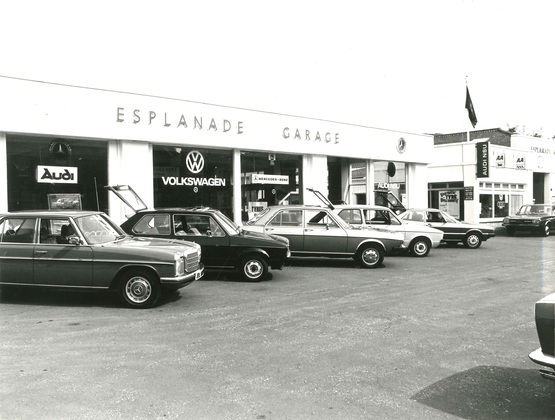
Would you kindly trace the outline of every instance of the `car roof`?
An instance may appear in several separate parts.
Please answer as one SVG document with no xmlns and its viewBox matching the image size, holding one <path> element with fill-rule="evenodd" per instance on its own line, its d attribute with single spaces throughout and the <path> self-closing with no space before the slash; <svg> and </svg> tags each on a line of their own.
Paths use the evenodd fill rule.
<svg viewBox="0 0 555 420">
<path fill-rule="evenodd" d="M 158 208 L 154 208 L 142 209 L 136 212 L 138 213 L 167 212 L 181 212 L 188 211 L 186 212 L 208 213 L 215 213 L 220 211 L 214 208 L 206 207 L 196 207 L 176 207 Z"/>
<path fill-rule="evenodd" d="M 8 216 L 43 217 L 54 217 L 58 216 L 75 217 L 79 217 L 87 215 L 100 214 L 106 214 L 103 212 L 98 211 L 76 210 L 24 210 L 22 211 L 17 211 L 1 213 L 0 215 L 1 217 Z"/>
<path fill-rule="evenodd" d="M 391 211 L 391 209 L 385 206 L 373 205 L 347 204 L 343 204 L 339 205 L 334 205 L 335 209 L 363 209 L 380 210 Z"/>
<path fill-rule="evenodd" d="M 442 211 L 442 210 L 435 208 L 410 208 L 405 211 L 413 211 L 411 212 L 420 211 Z"/>
</svg>

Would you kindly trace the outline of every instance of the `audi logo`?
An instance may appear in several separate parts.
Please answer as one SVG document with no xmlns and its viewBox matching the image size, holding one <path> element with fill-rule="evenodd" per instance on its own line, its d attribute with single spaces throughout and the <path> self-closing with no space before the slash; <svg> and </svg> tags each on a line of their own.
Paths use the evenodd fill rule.
<svg viewBox="0 0 555 420">
<path fill-rule="evenodd" d="M 204 166 L 204 159 L 202 155 L 199 151 L 194 150 L 194 151 L 189 152 L 186 157 L 186 165 L 189 171 L 196 174 L 202 171 Z"/>
</svg>

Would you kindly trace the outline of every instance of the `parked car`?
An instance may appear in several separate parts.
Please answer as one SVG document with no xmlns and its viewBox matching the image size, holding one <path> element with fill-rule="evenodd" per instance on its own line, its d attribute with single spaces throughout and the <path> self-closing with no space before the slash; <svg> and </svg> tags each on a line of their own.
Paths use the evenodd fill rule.
<svg viewBox="0 0 555 420">
<path fill-rule="evenodd" d="M 0 285 L 31 286 L 51 286 L 73 288 L 108 289 L 118 290 L 125 304 L 134 308 L 145 308 L 154 306 L 163 290 L 177 290 L 202 277 L 204 269 L 200 261 L 201 247 L 193 243 L 161 240 L 150 240 L 130 237 L 103 213 L 88 211 L 27 211 L 0 215 Z"/>
<path fill-rule="evenodd" d="M 524 231 L 533 233 L 537 233 L 544 236 L 549 236 L 551 229 L 555 228 L 555 204 L 527 204 L 520 207 L 520 208 L 514 216 L 505 217 L 502 224 L 505 226 L 507 234 L 512 235 L 518 231 Z"/>
<path fill-rule="evenodd" d="M 193 241 L 202 247 L 202 262 L 207 269 L 230 270 L 239 270 L 244 278 L 249 281 L 259 281 L 267 277 L 270 267 L 275 270 L 281 270 L 290 255 L 288 239 L 279 236 L 245 231 L 221 212 L 212 208 L 202 207 L 171 208 L 149 209 L 131 187 L 126 185 L 106 187 L 115 194 L 135 212 L 120 226 L 126 233 L 138 237 L 152 237 L 168 239 Z"/>
<path fill-rule="evenodd" d="M 286 206 L 270 206 L 260 212 L 247 222 L 243 229 L 262 233 L 275 234 L 285 237 L 289 240 L 291 255 L 298 256 L 351 257 L 367 268 L 375 268 L 381 265 L 386 254 L 402 245 L 404 238 L 400 233 L 390 232 L 384 229 L 361 229 L 353 227 L 344 221 L 329 209 L 320 206 L 298 205 L 288 205 Z"/>
<path fill-rule="evenodd" d="M 419 224 L 409 223 L 401 221 L 390 208 L 381 206 L 361 205 L 352 204 L 354 205 L 334 205 L 333 211 L 340 216 L 343 220 L 356 227 L 367 228 L 379 227 L 392 232 L 402 233 L 404 239 L 400 249 L 408 251 L 412 256 L 419 257 L 424 257 L 428 255 L 431 248 L 435 248 L 439 246 L 444 235 L 443 231 Z"/>
<path fill-rule="evenodd" d="M 531 360 L 540 365 L 550 369 L 540 369 L 540 374 L 545 378 L 555 380 L 555 292 L 536 302 L 535 307 L 535 319 L 536 329 L 541 347 L 529 354 Z"/>
<path fill-rule="evenodd" d="M 483 242 L 495 236 L 495 230 L 492 226 L 485 224 L 473 224 L 459 221 L 447 213 L 438 209 L 430 208 L 411 208 L 399 215 L 400 219 L 407 222 L 426 225 L 444 232 L 442 242 L 453 244 L 462 242 L 465 247 L 475 249 L 480 247 Z"/>
</svg>

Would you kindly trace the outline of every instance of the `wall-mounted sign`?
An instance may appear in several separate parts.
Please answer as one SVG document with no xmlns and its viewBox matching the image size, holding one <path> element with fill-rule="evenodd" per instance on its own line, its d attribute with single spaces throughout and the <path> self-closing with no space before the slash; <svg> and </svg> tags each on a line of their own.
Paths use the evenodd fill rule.
<svg viewBox="0 0 555 420">
<path fill-rule="evenodd" d="M 523 156 L 518 156 L 516 159 L 516 169 L 523 170 L 527 169 L 526 168 L 525 161 L 525 157 Z"/>
<path fill-rule="evenodd" d="M 78 167 L 49 166 L 37 165 L 36 178 L 38 183 L 53 183 L 74 184 L 78 184 Z"/>
<path fill-rule="evenodd" d="M 476 143 L 477 161 L 477 178 L 485 178 L 489 177 L 489 141 L 482 142 Z"/>
<path fill-rule="evenodd" d="M 251 174 L 251 184 L 280 184 L 285 185 L 289 184 L 289 175 L 283 175 L 261 174 Z"/>
<path fill-rule="evenodd" d="M 464 200 L 466 201 L 470 201 L 474 200 L 474 187 L 472 186 L 466 186 L 468 187 L 464 187 Z"/>
<path fill-rule="evenodd" d="M 503 153 L 498 153 L 495 159 L 496 163 L 496 167 L 505 167 L 505 154 Z"/>
</svg>

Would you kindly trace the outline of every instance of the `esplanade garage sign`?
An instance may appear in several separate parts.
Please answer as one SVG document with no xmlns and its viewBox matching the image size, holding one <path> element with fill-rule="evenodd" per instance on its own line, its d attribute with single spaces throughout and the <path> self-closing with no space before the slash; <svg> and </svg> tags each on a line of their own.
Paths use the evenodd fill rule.
<svg viewBox="0 0 555 420">
<path fill-rule="evenodd" d="M 477 163 L 477 178 L 485 178 L 489 177 L 489 141 L 485 141 L 476 143 Z"/>
</svg>

